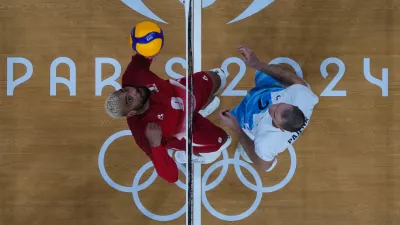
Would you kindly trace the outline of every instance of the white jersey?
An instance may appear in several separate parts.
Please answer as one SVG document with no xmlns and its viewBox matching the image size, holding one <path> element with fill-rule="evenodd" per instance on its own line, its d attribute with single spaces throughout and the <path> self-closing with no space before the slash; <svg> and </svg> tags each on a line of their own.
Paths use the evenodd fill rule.
<svg viewBox="0 0 400 225">
<path fill-rule="evenodd" d="M 308 124 L 314 107 L 318 103 L 319 99 L 310 89 L 303 85 L 296 84 L 287 88 L 279 90 L 275 90 L 268 93 L 270 104 L 258 112 L 250 111 L 252 115 L 247 114 L 251 119 L 251 124 L 244 122 L 242 128 L 254 141 L 256 154 L 262 159 L 266 161 L 271 161 L 281 152 L 282 152 L 296 141 L 299 136 Z M 306 122 L 302 129 L 298 132 L 293 132 L 283 131 L 279 128 L 275 128 L 272 124 L 272 119 L 268 111 L 269 106 L 273 104 L 277 104 L 279 103 L 287 103 L 298 107 L 304 114 L 306 118 Z M 258 97 L 261 99 L 265 97 Z"/>
</svg>

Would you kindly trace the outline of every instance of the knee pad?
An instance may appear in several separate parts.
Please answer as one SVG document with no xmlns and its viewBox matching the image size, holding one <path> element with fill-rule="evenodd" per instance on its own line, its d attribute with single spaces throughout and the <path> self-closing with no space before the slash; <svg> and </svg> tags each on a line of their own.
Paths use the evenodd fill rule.
<svg viewBox="0 0 400 225">
<path fill-rule="evenodd" d="M 217 68 L 210 70 L 218 74 L 219 78 L 220 76 L 221 83 L 220 87 L 217 92 L 221 91 L 224 88 L 226 84 L 227 75 L 226 74 L 221 68 Z"/>
</svg>

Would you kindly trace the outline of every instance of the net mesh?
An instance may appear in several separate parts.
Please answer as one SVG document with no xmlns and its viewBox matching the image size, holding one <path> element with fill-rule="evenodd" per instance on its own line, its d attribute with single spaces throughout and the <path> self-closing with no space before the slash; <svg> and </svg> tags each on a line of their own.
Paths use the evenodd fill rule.
<svg viewBox="0 0 400 225">
<path fill-rule="evenodd" d="M 192 134 L 192 123 L 194 107 L 193 88 L 192 77 L 194 72 L 193 69 L 193 7 L 193 0 L 185 0 L 185 4 L 187 27 L 187 81 L 186 85 L 187 89 L 187 102 L 186 106 L 187 116 L 187 163 L 187 171 L 186 175 L 187 179 L 187 209 L 186 213 L 187 217 L 187 225 L 191 225 L 194 224 L 193 219 L 193 168 L 192 155 L 193 151 Z"/>
</svg>

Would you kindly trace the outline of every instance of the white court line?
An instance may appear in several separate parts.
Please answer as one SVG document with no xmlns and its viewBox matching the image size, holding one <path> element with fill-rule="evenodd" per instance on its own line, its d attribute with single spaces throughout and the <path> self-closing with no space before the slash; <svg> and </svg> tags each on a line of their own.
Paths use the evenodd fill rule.
<svg viewBox="0 0 400 225">
<path fill-rule="evenodd" d="M 202 27 L 201 18 L 202 4 L 202 0 L 194 0 L 194 7 L 193 11 L 194 21 L 194 26 L 193 24 L 194 31 L 193 52 L 194 56 L 193 61 L 194 59 L 194 72 L 201 72 L 202 59 L 201 61 L 202 51 L 201 52 L 202 44 L 201 46 L 202 37 L 201 33 Z M 193 211 L 194 225 L 201 225 L 201 212 L 202 200 L 201 196 L 202 190 L 201 191 L 202 186 L 201 177 L 202 179 L 201 170 L 201 164 L 196 163 L 194 166 L 194 182 L 193 187 L 194 185 L 193 195 L 194 199 L 193 200 Z"/>
</svg>

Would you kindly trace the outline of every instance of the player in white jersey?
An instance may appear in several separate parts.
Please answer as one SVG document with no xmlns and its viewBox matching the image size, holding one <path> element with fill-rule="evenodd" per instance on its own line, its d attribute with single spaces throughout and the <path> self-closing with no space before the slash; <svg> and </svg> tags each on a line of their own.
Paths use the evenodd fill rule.
<svg viewBox="0 0 400 225">
<path fill-rule="evenodd" d="M 233 130 L 239 137 L 239 149 L 246 160 L 255 164 L 255 166 L 263 171 L 271 171 L 276 164 L 278 154 L 283 151 L 295 142 L 309 122 L 314 106 L 318 103 L 319 99 L 310 89 L 308 83 L 291 71 L 282 68 L 277 65 L 270 65 L 261 62 L 255 54 L 248 48 L 244 46 L 240 46 L 238 50 L 243 56 L 244 62 L 249 66 L 256 69 L 255 80 L 255 87 L 251 89 L 239 105 L 229 112 L 228 110 L 221 111 L 219 116 L 223 124 Z"/>
</svg>

